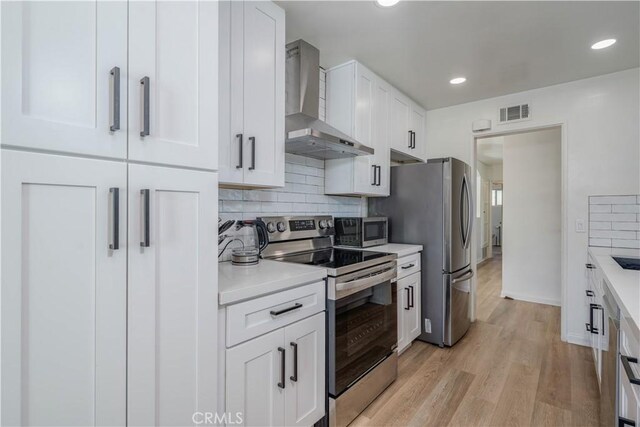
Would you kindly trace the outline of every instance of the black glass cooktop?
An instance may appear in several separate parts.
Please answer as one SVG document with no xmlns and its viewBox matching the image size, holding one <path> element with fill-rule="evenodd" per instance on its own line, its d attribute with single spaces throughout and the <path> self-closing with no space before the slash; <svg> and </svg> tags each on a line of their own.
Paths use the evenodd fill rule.
<svg viewBox="0 0 640 427">
<path fill-rule="evenodd" d="M 624 269 L 632 270 L 636 270 L 640 271 L 640 258 L 635 258 L 617 257 L 613 257 L 614 260 Z"/>
<path fill-rule="evenodd" d="M 336 269 L 380 258 L 389 254 L 368 251 L 354 250 L 348 250 L 332 248 L 312 252 L 290 255 L 279 259 L 283 261 L 318 266 L 327 268 Z"/>
</svg>

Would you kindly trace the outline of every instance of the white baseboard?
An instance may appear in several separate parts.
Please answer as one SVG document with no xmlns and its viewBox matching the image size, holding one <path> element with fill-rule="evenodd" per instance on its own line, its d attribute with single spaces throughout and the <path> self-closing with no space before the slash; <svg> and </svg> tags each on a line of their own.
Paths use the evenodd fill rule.
<svg viewBox="0 0 640 427">
<path fill-rule="evenodd" d="M 519 300 L 529 302 L 550 305 L 557 306 L 561 307 L 561 302 L 558 300 L 551 299 L 528 295 L 508 292 L 503 291 L 501 293 L 501 297 L 507 297 L 515 300 Z"/>
<path fill-rule="evenodd" d="M 589 338 L 581 334 L 567 334 L 566 338 L 566 342 L 573 344 L 589 347 L 591 346 Z"/>
</svg>

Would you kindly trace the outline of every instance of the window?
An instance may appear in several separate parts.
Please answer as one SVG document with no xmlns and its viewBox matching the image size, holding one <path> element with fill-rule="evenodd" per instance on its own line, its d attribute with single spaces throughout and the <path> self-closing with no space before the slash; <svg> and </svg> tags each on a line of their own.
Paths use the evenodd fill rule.
<svg viewBox="0 0 640 427">
<path fill-rule="evenodd" d="M 496 189 L 492 190 L 492 199 L 491 197 L 492 202 L 492 206 L 502 206 L 503 202 L 502 201 L 502 194 L 503 190 L 501 189 Z"/>
</svg>

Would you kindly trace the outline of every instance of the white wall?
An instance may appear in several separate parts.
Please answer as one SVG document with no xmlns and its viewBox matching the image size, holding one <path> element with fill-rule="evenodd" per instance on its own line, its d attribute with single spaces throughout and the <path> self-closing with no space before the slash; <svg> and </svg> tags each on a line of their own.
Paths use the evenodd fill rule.
<svg viewBox="0 0 640 427">
<path fill-rule="evenodd" d="M 473 143 L 471 124 L 476 119 L 491 119 L 494 125 L 492 131 L 509 131 L 564 122 L 566 145 L 566 183 L 565 213 L 568 226 L 567 247 L 566 297 L 569 302 L 563 311 L 563 321 L 566 325 L 563 335 L 571 342 L 588 343 L 584 326 L 586 313 L 581 303 L 584 293 L 584 270 L 588 242 L 586 233 L 576 233 L 573 225 L 576 219 L 588 220 L 588 196 L 595 194 L 640 194 L 640 139 L 638 121 L 640 115 L 639 94 L 640 68 L 611 74 L 436 110 L 427 111 L 427 140 L 429 157 L 454 156 L 473 165 Z M 532 120 L 504 125 L 496 125 L 498 108 L 503 105 L 530 102 Z"/>
<path fill-rule="evenodd" d="M 505 137 L 503 147 L 503 167 L 504 175 L 503 198 L 503 258 L 502 295 L 517 299 L 548 304 L 560 305 L 561 299 L 561 133 L 559 127 L 535 132 L 524 133 Z"/>
<path fill-rule="evenodd" d="M 484 230 L 484 216 L 481 208 L 483 203 L 476 203 L 476 213 L 481 215 L 477 219 L 475 231 L 477 242 L 481 243 Z M 492 171 L 492 166 L 478 161 L 476 165 L 483 181 L 492 181 L 491 173 Z M 477 260 L 483 260 L 483 249 L 481 244 L 476 245 Z M 479 186 L 476 182 L 475 190 L 476 194 L 480 195 Z M 486 211 L 486 215 L 490 215 L 490 213 Z M 491 239 L 490 237 L 489 245 L 491 245 Z M 490 235 L 491 237 L 491 231 L 489 231 Z M 489 209 L 491 208 L 489 204 Z"/>
</svg>

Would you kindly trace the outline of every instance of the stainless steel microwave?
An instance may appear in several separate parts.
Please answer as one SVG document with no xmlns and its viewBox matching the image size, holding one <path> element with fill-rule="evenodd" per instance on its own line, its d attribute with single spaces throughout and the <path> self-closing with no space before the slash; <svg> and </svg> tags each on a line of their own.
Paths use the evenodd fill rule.
<svg viewBox="0 0 640 427">
<path fill-rule="evenodd" d="M 388 219 L 385 217 L 338 217 L 334 219 L 335 227 L 335 244 L 338 245 L 359 247 L 363 248 L 372 246 L 388 244 Z"/>
</svg>

